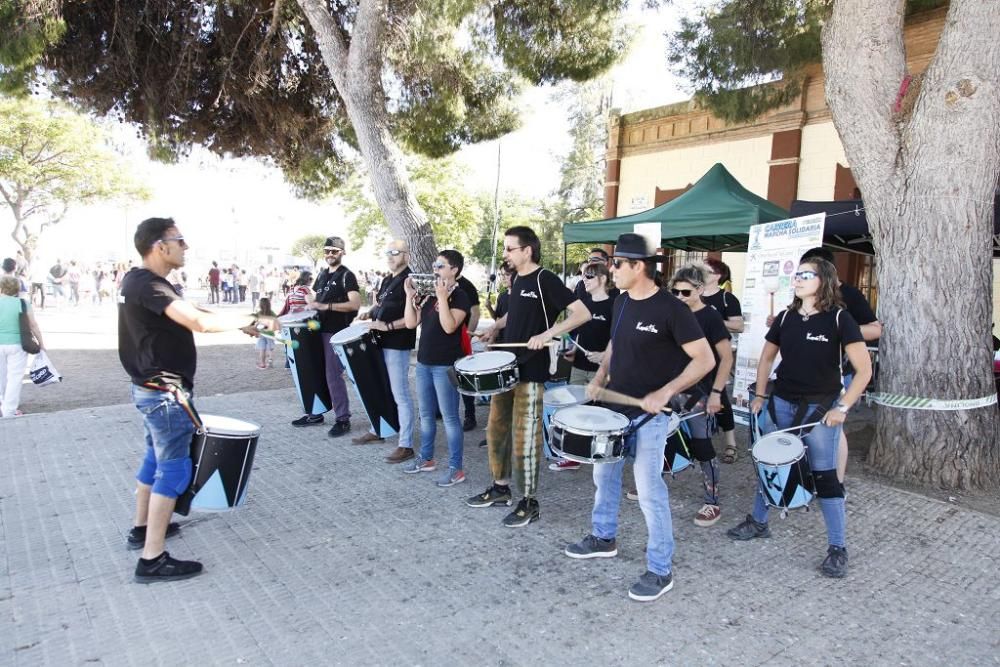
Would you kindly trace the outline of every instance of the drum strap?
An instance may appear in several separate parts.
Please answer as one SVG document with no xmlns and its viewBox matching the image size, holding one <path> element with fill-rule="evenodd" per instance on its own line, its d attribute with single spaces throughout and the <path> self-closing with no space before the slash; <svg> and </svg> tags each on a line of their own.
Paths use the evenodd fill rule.
<svg viewBox="0 0 1000 667">
<path fill-rule="evenodd" d="M 142 384 L 143 387 L 154 390 L 172 394 L 177 402 L 184 410 L 199 434 L 204 433 L 205 429 L 202 421 L 196 410 L 189 400 L 187 393 L 175 385 L 169 384 L 159 384 L 149 381 Z"/>
<path fill-rule="evenodd" d="M 839 395 L 831 396 L 802 396 L 790 402 L 797 402 L 797 409 L 791 427 L 807 423 L 820 421 L 827 411 L 822 405 L 837 400 Z M 778 423 L 773 400 L 769 400 L 767 405 L 768 413 L 773 424 L 777 427 Z M 798 436 L 803 438 L 810 433 L 814 425 L 798 430 Z M 807 411 L 811 403 L 818 404 L 811 412 Z"/>
</svg>

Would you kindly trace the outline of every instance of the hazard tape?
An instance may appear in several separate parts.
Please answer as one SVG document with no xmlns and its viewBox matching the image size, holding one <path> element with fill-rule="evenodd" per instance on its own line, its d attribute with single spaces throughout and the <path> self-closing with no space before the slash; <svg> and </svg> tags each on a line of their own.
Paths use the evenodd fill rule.
<svg viewBox="0 0 1000 667">
<path fill-rule="evenodd" d="M 883 406 L 906 409 L 947 411 L 970 410 L 997 404 L 998 398 L 996 393 L 975 399 L 968 399 L 946 400 L 914 397 L 887 393 L 871 392 L 866 395 L 870 401 Z"/>
</svg>

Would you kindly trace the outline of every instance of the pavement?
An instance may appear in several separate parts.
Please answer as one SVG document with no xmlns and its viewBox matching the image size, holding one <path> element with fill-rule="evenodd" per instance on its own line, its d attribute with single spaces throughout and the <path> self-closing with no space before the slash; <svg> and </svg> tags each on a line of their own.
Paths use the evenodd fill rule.
<svg viewBox="0 0 1000 667">
<path fill-rule="evenodd" d="M 468 509 L 463 501 L 490 483 L 485 449 L 478 448 L 487 408 L 479 408 L 480 428 L 465 436 L 468 483 L 441 490 L 432 483 L 438 474 L 408 475 L 381 460 L 396 442 L 362 446 L 327 437 L 325 428 L 292 428 L 288 422 L 299 414 L 292 388 L 261 388 L 255 380 L 272 372 L 253 369 L 249 344 L 241 343 L 227 356 L 211 355 L 198 372 L 207 383 L 216 373 L 232 373 L 223 393 L 201 392 L 198 409 L 263 424 L 246 505 L 230 513 L 192 513 L 167 546 L 176 557 L 201 559 L 207 572 L 192 580 L 144 586 L 132 582 L 137 553 L 124 547 L 133 512 L 133 475 L 141 454 L 142 428 L 123 379 L 82 371 L 66 382 L 93 402 L 92 406 L 40 412 L 0 423 L 0 665 L 185 665 L 194 664 L 467 665 L 658 664 L 671 665 L 1000 665 L 1000 516 L 882 484 L 859 468 L 847 481 L 850 575 L 844 580 L 826 580 L 817 571 L 827 546 L 819 509 L 772 516 L 773 538 L 735 544 L 723 534 L 749 510 L 754 484 L 748 455 L 722 470 L 723 517 L 716 526 L 698 529 L 692 520 L 701 503 L 701 475 L 692 468 L 669 480 L 676 542 L 673 590 L 654 603 L 631 602 L 626 589 L 644 571 L 645 526 L 637 503 L 622 499 L 618 558 L 575 562 L 561 554 L 564 546 L 588 533 L 593 489 L 588 470 L 541 473 L 541 519 L 522 530 L 500 525 L 507 508 Z M 70 363 L 108 363 L 87 351 L 55 350 Z M 366 429 L 361 411 L 355 408 L 353 437 Z M 443 428 L 438 429 L 437 452 L 445 453 Z"/>
</svg>

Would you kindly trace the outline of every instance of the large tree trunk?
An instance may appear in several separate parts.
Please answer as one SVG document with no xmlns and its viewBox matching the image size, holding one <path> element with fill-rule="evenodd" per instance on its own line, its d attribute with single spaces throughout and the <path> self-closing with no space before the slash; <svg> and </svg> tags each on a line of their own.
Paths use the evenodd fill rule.
<svg viewBox="0 0 1000 667">
<path fill-rule="evenodd" d="M 362 0 L 349 38 L 333 19 L 323 0 L 297 0 L 314 31 L 325 63 L 344 102 L 372 181 L 375 198 L 387 221 L 392 234 L 407 241 L 411 252 L 411 264 L 416 271 L 429 272 L 437 252 L 432 230 L 424 212 L 414 196 L 403 162 L 403 154 L 391 133 L 381 78 L 383 59 L 381 48 L 389 12 L 386 0 Z"/>
<path fill-rule="evenodd" d="M 880 346 L 880 392 L 939 399 L 976 399 L 995 392 L 992 374 L 991 318 L 993 197 L 1000 172 L 1000 47 L 995 37 L 1000 31 L 1000 13 L 995 2 L 952 0 L 936 53 L 925 73 L 911 115 L 892 109 L 906 72 L 903 38 L 904 0 L 837 0 L 822 37 L 827 100 L 853 172 L 862 192 L 878 258 L 879 315 L 885 326 Z M 1000 482 L 997 405 L 954 411 L 917 410 L 880 406 L 877 412 L 876 440 L 869 454 L 869 463 L 892 478 L 950 489 L 996 488 Z"/>
</svg>

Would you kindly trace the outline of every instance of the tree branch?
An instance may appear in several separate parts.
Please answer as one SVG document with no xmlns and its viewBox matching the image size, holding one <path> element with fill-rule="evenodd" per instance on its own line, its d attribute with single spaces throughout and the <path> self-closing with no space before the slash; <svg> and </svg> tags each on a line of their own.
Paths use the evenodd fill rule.
<svg viewBox="0 0 1000 667">
<path fill-rule="evenodd" d="M 328 66 L 328 70 L 337 88 L 345 95 L 347 80 L 348 58 L 350 44 L 350 40 L 331 15 L 324 0 L 296 0 L 312 27 L 314 36 Z M 330 63 L 335 63 L 337 67 L 330 67 Z"/>
<path fill-rule="evenodd" d="M 365 82 L 369 85 L 381 82 L 382 59 L 382 47 L 386 31 L 389 9 L 387 0 L 361 0 L 355 21 L 348 59 L 348 68 L 352 81 Z"/>
</svg>

